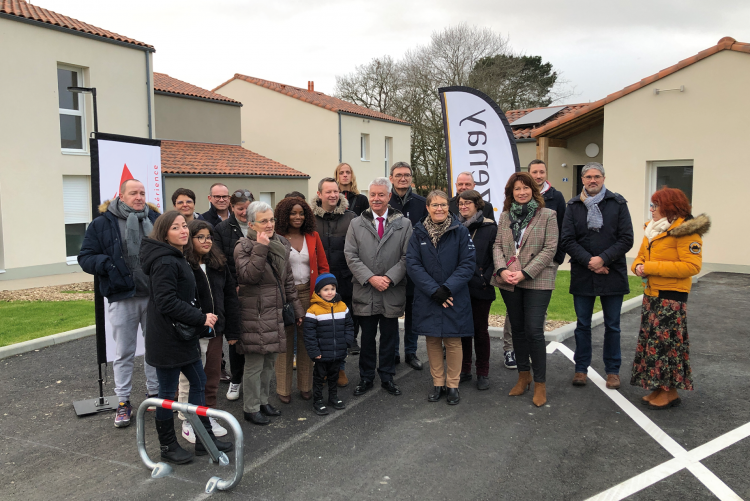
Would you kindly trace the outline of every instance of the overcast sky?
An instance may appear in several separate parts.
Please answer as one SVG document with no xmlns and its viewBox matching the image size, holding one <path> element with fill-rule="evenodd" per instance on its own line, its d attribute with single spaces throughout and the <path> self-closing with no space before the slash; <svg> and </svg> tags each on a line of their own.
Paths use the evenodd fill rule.
<svg viewBox="0 0 750 501">
<path fill-rule="evenodd" d="M 37 5 L 155 46 L 155 71 L 210 89 L 239 73 L 306 88 L 307 80 L 314 80 L 316 90 L 333 94 L 336 75 L 348 74 L 358 65 L 386 54 L 398 59 L 410 48 L 429 43 L 431 33 L 461 22 L 489 28 L 509 38 L 513 50 L 530 55 L 540 55 L 562 73 L 577 93 L 568 102 L 590 102 L 601 98 L 717 43 L 724 35 L 750 43 L 750 2 L 743 0 L 681 0 L 510 1 L 504 0 L 386 0 L 370 1 L 340 0 L 305 0 L 246 1 L 232 0 L 130 0 L 122 3 L 97 0 L 31 0 Z"/>
</svg>

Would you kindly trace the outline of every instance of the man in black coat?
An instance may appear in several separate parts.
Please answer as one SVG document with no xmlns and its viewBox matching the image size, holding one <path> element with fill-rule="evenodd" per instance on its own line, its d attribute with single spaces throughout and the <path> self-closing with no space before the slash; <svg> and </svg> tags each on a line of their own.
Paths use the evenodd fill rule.
<svg viewBox="0 0 750 501">
<path fill-rule="evenodd" d="M 132 390 L 132 374 L 137 343 L 137 335 L 139 324 L 145 337 L 149 294 L 149 280 L 142 268 L 139 255 L 142 240 L 150 234 L 154 223 L 159 215 L 156 206 L 146 203 L 146 189 L 139 180 L 131 179 L 122 183 L 119 196 L 102 204 L 99 209 L 101 213 L 88 227 L 77 259 L 83 271 L 99 277 L 99 291 L 108 301 L 109 318 L 116 345 L 116 357 L 113 363 L 115 390 L 119 403 L 115 418 L 115 427 L 127 427 L 130 423 L 132 408 L 129 398 Z M 148 396 L 156 396 L 159 389 L 156 369 L 144 361 Z"/>
<path fill-rule="evenodd" d="M 201 216 L 207 221 L 215 228 L 216 228 L 221 221 L 228 219 L 231 214 L 230 205 L 230 197 L 228 187 L 222 183 L 215 183 L 210 188 L 208 199 L 210 203 L 210 209 Z"/>
<path fill-rule="evenodd" d="M 401 212 L 411 222 L 412 228 L 427 215 L 426 199 L 412 191 L 412 170 L 408 163 L 402 161 L 396 163 L 391 167 L 389 180 L 393 184 L 389 206 Z M 406 304 L 404 319 L 404 339 L 405 361 L 409 366 L 416 370 L 422 370 L 423 366 L 416 354 L 418 336 L 412 331 L 412 313 L 415 287 L 413 282 L 407 273 Z M 400 363 L 399 347 L 401 339 L 396 339 L 396 345 L 395 364 Z"/>
<path fill-rule="evenodd" d="M 566 202 L 561 192 L 557 191 L 548 181 L 547 176 L 547 165 L 541 160 L 536 159 L 531 161 L 528 167 L 528 171 L 538 186 L 543 196 L 545 204 L 545 208 L 551 209 L 557 213 L 557 221 L 559 234 L 562 234 L 562 226 L 566 209 Z M 565 252 L 561 245 L 558 244 L 558 248 L 553 260 L 558 265 L 564 264 Z"/>
<path fill-rule="evenodd" d="M 454 197 L 449 200 L 449 209 L 452 214 L 457 215 L 459 214 L 458 203 L 458 195 L 467 190 L 476 190 L 472 172 L 466 171 L 458 174 L 456 181 L 456 193 Z M 489 201 L 484 201 L 484 205 L 482 212 L 483 217 L 489 218 L 494 222 L 496 222 L 493 205 Z"/>
<path fill-rule="evenodd" d="M 605 326 L 603 356 L 607 378 L 607 388 L 616 389 L 620 387 L 619 372 L 621 360 L 620 343 L 620 314 L 624 295 L 630 293 L 625 254 L 632 248 L 634 240 L 633 228 L 626 200 L 619 194 L 609 191 L 604 187 L 605 176 L 602 164 L 591 162 L 582 167 L 583 192 L 568 201 L 560 239 L 563 250 L 571 256 L 571 277 L 570 292 L 573 296 L 577 319 L 575 334 L 576 344 L 574 386 L 586 385 L 587 370 L 592 358 L 591 337 L 591 320 L 596 296 L 601 298 Z"/>
<path fill-rule="evenodd" d="M 330 273 L 334 275 L 338 284 L 337 291 L 351 312 L 353 312 L 352 301 L 353 288 L 352 281 L 352 274 L 347 264 L 344 253 L 345 239 L 350 223 L 357 215 L 348 209 L 348 202 L 345 196 L 340 193 L 338 184 L 334 178 L 325 177 L 318 184 L 317 196 L 312 200 L 311 207 L 316 219 L 317 231 L 320 237 L 329 266 Z M 356 316 L 352 315 L 354 326 L 354 342 L 351 350 L 351 354 L 358 354 L 360 349 L 356 339 L 359 331 L 359 325 Z M 340 370 L 344 370 L 345 362 L 342 362 Z"/>
</svg>

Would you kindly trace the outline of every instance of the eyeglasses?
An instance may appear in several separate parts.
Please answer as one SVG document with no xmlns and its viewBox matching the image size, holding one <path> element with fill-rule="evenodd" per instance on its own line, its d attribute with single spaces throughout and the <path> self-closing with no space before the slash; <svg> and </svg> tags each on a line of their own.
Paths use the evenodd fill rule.
<svg viewBox="0 0 750 501">
<path fill-rule="evenodd" d="M 650 203 L 649 207 L 651 211 L 652 211 L 659 207 L 658 204 L 652 203 Z"/>
<path fill-rule="evenodd" d="M 231 197 L 228 195 L 212 195 L 211 194 L 212 198 L 219 200 L 227 200 Z"/>
<path fill-rule="evenodd" d="M 465 202 L 460 202 L 458 203 L 458 207 L 469 207 L 475 203 L 472 201 L 467 201 Z"/>
<path fill-rule="evenodd" d="M 250 191 L 246 190 L 236 190 L 232 195 L 236 197 L 246 197 L 250 199 L 254 199 L 253 195 Z"/>
<path fill-rule="evenodd" d="M 255 221 L 255 223 L 261 226 L 265 226 L 269 224 L 269 223 L 274 224 L 275 224 L 276 220 L 275 218 L 270 218 L 272 219 L 266 219 L 258 221 Z"/>
<path fill-rule="evenodd" d="M 583 179 L 587 181 L 604 179 L 603 178 L 603 176 L 599 175 L 595 175 L 597 176 L 583 176 Z"/>
<path fill-rule="evenodd" d="M 430 204 L 430 207 L 434 209 L 446 209 L 448 208 L 448 204 Z"/>
<path fill-rule="evenodd" d="M 212 241 L 212 239 L 211 235 L 196 235 L 192 237 L 196 239 L 201 243 L 203 243 L 207 241 Z"/>
<path fill-rule="evenodd" d="M 395 174 L 393 177 L 396 179 L 407 179 L 412 177 L 412 175 L 410 174 Z"/>
</svg>

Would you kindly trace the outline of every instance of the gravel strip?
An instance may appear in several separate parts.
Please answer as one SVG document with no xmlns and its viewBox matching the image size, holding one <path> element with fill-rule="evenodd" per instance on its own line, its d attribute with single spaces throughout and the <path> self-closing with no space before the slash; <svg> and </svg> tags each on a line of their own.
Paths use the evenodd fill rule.
<svg viewBox="0 0 750 501">
<path fill-rule="evenodd" d="M 6 302 L 19 301 L 42 301 L 46 302 L 75 301 L 84 300 L 94 302 L 94 294 L 86 291 L 94 291 L 94 286 L 93 282 L 79 283 L 10 291 L 0 291 L 0 301 Z M 62 291 L 74 291 L 78 293 L 65 293 Z"/>
<path fill-rule="evenodd" d="M 489 315 L 489 327 L 495 327 L 502 328 L 504 327 L 505 317 L 498 315 Z M 549 332 L 568 324 L 573 322 L 562 321 L 548 320 L 545 325 L 545 331 Z"/>
</svg>

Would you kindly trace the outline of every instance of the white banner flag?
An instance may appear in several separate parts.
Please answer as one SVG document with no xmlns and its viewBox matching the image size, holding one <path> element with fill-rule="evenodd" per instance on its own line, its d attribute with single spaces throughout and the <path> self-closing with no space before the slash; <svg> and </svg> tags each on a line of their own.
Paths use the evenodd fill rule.
<svg viewBox="0 0 750 501">
<path fill-rule="evenodd" d="M 520 170 L 519 159 L 512 130 L 503 111 L 487 96 L 478 90 L 467 87 L 456 86 L 439 89 L 443 113 L 445 133 L 447 173 L 450 197 L 455 196 L 454 189 L 458 174 L 465 171 L 472 173 L 478 191 L 484 200 L 493 204 L 495 210 L 501 211 L 504 200 L 504 188 L 511 174 Z"/>
<path fill-rule="evenodd" d="M 99 193 L 101 202 L 112 199 L 119 195 L 119 189 L 123 181 L 130 179 L 136 179 L 142 182 L 146 189 L 146 198 L 147 202 L 157 207 L 159 212 L 163 213 L 164 201 L 161 168 L 160 145 L 159 141 L 113 136 L 111 140 L 100 138 L 106 134 L 99 134 L 96 140 L 97 144 L 99 171 Z M 104 297 L 105 326 L 106 338 L 106 353 L 107 361 L 111 362 L 115 360 L 115 355 L 116 344 L 113 337 L 108 302 Z M 144 355 L 145 351 L 142 330 L 139 325 L 138 331 L 136 356 Z M 129 139 L 140 142 L 128 142 Z"/>
</svg>

